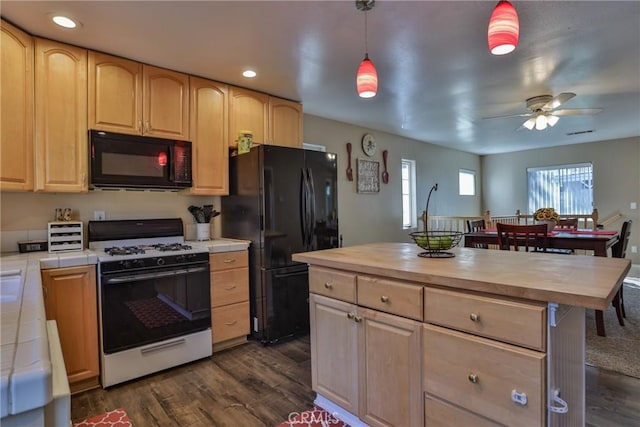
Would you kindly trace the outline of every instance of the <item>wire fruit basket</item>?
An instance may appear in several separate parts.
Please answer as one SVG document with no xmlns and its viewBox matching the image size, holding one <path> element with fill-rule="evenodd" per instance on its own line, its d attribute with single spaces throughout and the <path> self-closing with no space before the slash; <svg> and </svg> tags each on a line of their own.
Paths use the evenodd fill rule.
<svg viewBox="0 0 640 427">
<path fill-rule="evenodd" d="M 410 235 L 416 244 L 425 251 L 418 254 L 419 257 L 438 258 L 450 258 L 456 255 L 446 251 L 458 245 L 464 233 L 458 231 L 436 230 L 428 230 L 428 210 L 431 193 L 438 188 L 437 182 L 431 189 L 428 195 L 425 213 L 425 232 L 412 232 Z"/>
<path fill-rule="evenodd" d="M 462 237 L 463 233 L 459 232 L 439 230 L 434 231 L 418 232 L 409 233 L 416 244 L 421 248 L 427 251 L 417 255 L 421 257 L 446 258 L 454 257 L 454 254 L 446 251 L 458 245 Z"/>
</svg>

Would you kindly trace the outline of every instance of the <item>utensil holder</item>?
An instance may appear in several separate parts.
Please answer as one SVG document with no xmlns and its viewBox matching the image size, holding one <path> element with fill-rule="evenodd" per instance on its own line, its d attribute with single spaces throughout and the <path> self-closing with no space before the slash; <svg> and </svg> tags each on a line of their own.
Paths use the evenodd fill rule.
<svg viewBox="0 0 640 427">
<path fill-rule="evenodd" d="M 206 241 L 210 240 L 210 223 L 197 223 L 196 226 L 196 240 L 201 241 Z"/>
</svg>

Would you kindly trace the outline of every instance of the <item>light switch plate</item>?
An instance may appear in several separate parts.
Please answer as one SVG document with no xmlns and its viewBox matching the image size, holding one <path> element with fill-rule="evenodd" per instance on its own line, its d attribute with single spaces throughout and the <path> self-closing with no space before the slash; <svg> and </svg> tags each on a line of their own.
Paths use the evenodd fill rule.
<svg viewBox="0 0 640 427">
<path fill-rule="evenodd" d="M 630 209 L 633 210 L 637 209 L 637 202 L 631 202 L 630 205 Z"/>
<path fill-rule="evenodd" d="M 102 221 L 106 220 L 106 216 L 105 211 L 94 211 L 94 220 L 98 221 Z"/>
</svg>

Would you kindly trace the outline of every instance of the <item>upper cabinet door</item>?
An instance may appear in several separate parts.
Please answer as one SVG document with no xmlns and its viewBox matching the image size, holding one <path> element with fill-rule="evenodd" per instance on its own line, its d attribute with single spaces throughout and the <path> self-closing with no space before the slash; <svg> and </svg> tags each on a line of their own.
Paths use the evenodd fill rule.
<svg viewBox="0 0 640 427">
<path fill-rule="evenodd" d="M 264 144 L 269 142 L 268 139 L 269 96 L 264 94 L 245 89 L 234 87 L 230 87 L 230 102 L 229 106 L 230 112 L 229 147 L 236 147 L 238 135 L 242 131 L 251 131 L 253 135 L 253 144 Z"/>
<path fill-rule="evenodd" d="M 189 76 L 184 74 L 165 69 L 145 65 L 143 68 L 144 100 L 143 113 L 144 117 L 143 122 L 144 134 L 151 136 L 185 140 L 189 140 Z"/>
<path fill-rule="evenodd" d="M 190 80 L 190 104 L 190 131 L 193 153 L 193 162 L 192 166 L 193 178 L 193 185 L 190 190 L 191 194 L 206 195 L 228 195 L 229 191 L 228 169 L 229 165 L 228 150 L 228 85 L 192 76 Z"/>
<path fill-rule="evenodd" d="M 33 99 L 34 93 L 33 39 L 27 34 L 4 21 L 0 21 L 1 36 L 0 41 L 0 97 L 1 101 L 0 126 L 0 191 L 28 191 L 33 190 L 33 131 L 34 109 Z"/>
<path fill-rule="evenodd" d="M 35 38 L 35 127 L 36 167 L 36 190 L 51 192 L 86 192 L 88 188 L 87 179 L 88 159 L 87 104 L 87 50 L 44 39 Z"/>
<path fill-rule="evenodd" d="M 302 130 L 303 116 L 301 104 L 291 101 L 274 97 L 269 97 L 269 103 L 270 135 L 269 140 L 271 144 L 275 145 L 301 148 L 303 136 Z"/>
<path fill-rule="evenodd" d="M 143 123 L 142 118 L 142 64 L 137 62 L 96 52 L 89 51 L 89 103 L 88 118 L 89 128 L 99 130 L 130 134 L 142 134 Z"/>
</svg>

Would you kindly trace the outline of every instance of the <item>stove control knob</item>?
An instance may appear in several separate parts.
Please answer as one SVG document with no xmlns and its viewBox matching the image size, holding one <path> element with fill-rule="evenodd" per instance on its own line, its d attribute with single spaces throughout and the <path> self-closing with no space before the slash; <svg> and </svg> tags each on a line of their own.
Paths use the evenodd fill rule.
<svg viewBox="0 0 640 427">
<path fill-rule="evenodd" d="M 124 269 L 132 268 L 131 267 L 131 262 L 128 260 L 125 260 L 121 261 L 121 263 Z"/>
<path fill-rule="evenodd" d="M 157 265 L 161 266 L 165 264 L 165 260 L 162 258 L 158 258 L 156 262 L 157 264 Z"/>
<path fill-rule="evenodd" d="M 184 262 L 186 258 L 185 255 L 178 255 L 175 257 L 175 261 L 178 262 Z"/>
</svg>

